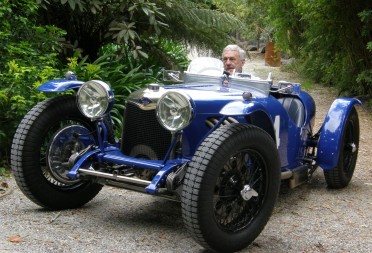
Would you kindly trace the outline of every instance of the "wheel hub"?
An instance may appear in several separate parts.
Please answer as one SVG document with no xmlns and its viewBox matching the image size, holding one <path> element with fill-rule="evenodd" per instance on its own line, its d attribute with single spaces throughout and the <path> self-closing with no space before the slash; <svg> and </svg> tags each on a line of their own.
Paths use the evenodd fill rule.
<svg viewBox="0 0 372 253">
<path fill-rule="evenodd" d="M 357 147 L 355 143 L 350 143 L 349 146 L 351 150 L 352 153 L 355 153 L 357 151 Z"/>
<path fill-rule="evenodd" d="M 75 160 L 77 157 L 78 152 L 84 149 L 89 145 L 94 143 L 94 140 L 90 134 L 90 132 L 85 127 L 78 125 L 72 125 L 62 129 L 56 133 L 50 144 L 48 148 L 48 167 L 51 174 L 56 180 L 62 183 L 66 184 L 73 183 L 79 180 L 71 180 L 67 175 L 72 166 L 71 162 Z"/>
<path fill-rule="evenodd" d="M 242 189 L 240 193 L 243 199 L 246 201 L 250 200 L 253 197 L 257 197 L 258 195 L 257 191 L 255 191 L 252 187 L 251 189 L 250 185 L 244 185 L 244 188 Z"/>
</svg>

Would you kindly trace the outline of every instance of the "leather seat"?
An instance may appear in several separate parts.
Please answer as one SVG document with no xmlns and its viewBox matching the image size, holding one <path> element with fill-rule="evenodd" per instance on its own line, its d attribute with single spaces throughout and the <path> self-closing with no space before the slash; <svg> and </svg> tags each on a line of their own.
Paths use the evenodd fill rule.
<svg viewBox="0 0 372 253">
<path fill-rule="evenodd" d="M 284 108 L 287 112 L 289 116 L 296 125 L 296 126 L 300 127 L 303 125 L 305 118 L 305 109 L 303 104 L 298 98 L 290 97 L 282 97 L 284 98 L 279 98 L 278 101 L 282 104 Z"/>
</svg>

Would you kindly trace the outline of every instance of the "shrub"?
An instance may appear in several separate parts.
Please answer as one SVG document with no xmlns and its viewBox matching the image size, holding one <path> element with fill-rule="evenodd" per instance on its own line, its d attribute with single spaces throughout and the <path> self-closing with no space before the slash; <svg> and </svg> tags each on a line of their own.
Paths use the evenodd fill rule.
<svg viewBox="0 0 372 253">
<path fill-rule="evenodd" d="M 58 67 L 59 63 L 56 59 L 58 52 L 61 48 L 59 45 L 59 38 L 65 33 L 61 30 L 52 26 L 37 26 L 35 21 L 38 6 L 33 0 L 14 1 L 9 1 L 5 0 L 0 7 L 0 61 L 5 64 L 0 64 L 0 141 L 1 145 L 0 150 L 0 167 L 6 166 L 9 149 L 16 127 L 23 116 L 34 104 L 41 100 L 45 99 L 45 95 L 41 93 L 37 92 L 35 88 L 45 81 L 59 75 Z"/>
</svg>

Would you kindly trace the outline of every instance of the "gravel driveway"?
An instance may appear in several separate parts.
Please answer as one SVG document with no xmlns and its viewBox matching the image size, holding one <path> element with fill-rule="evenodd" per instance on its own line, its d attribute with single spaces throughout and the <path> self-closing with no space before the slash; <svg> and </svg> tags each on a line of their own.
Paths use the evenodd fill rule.
<svg viewBox="0 0 372 253">
<path fill-rule="evenodd" d="M 13 178 L 0 178 L 1 188 L 6 191 L 0 191 L 0 252 L 167 252 L 205 252 L 202 248 L 192 240 L 183 227 L 180 204 L 176 202 L 111 187 L 104 187 L 100 194 L 83 208 L 63 211 L 47 211 L 34 204 L 25 197 L 16 186 Z M 319 168 L 310 182 L 294 189 L 282 187 L 274 213 L 264 230 L 254 243 L 242 252 L 258 253 L 265 252 L 322 252 L 372 252 L 372 173 L 371 169 L 372 159 L 370 155 L 372 144 L 372 113 L 361 106 L 358 110 L 360 121 L 361 137 L 358 161 L 354 176 L 349 186 L 341 190 L 327 190 L 322 171 Z M 336 94 L 332 89 L 315 86 L 311 93 L 315 97 L 317 108 L 317 125 L 321 124 Z M 272 70 L 274 80 L 302 81 L 292 74 L 281 72 L 277 69 L 264 66 L 262 59 L 255 59 L 247 62 L 247 68 L 261 76 Z"/>
</svg>

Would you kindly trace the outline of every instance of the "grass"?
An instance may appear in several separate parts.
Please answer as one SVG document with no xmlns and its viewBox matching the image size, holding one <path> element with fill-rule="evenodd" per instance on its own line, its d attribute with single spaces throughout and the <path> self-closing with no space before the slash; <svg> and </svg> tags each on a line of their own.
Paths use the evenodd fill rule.
<svg viewBox="0 0 372 253">
<path fill-rule="evenodd" d="M 9 177 L 11 174 L 10 168 L 2 167 L 0 167 L 0 177 Z"/>
</svg>

